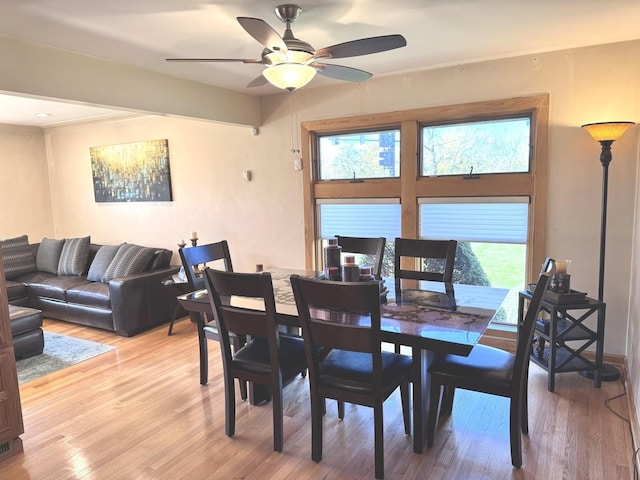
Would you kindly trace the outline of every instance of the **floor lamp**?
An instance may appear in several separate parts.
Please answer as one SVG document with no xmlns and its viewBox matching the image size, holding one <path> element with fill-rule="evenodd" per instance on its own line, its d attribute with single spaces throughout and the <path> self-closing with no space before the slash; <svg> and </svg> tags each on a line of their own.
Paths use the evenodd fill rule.
<svg viewBox="0 0 640 480">
<path fill-rule="evenodd" d="M 598 301 L 603 302 L 604 296 L 605 250 L 606 234 L 607 212 L 608 174 L 608 168 L 612 159 L 611 148 L 612 143 L 620 138 L 624 133 L 635 122 L 620 121 L 615 122 L 606 122 L 586 124 L 582 126 L 593 138 L 600 143 L 602 148 L 600 158 L 603 169 L 602 192 L 601 223 L 599 260 L 599 276 Z M 602 380 L 607 381 L 613 381 L 618 379 L 620 375 L 619 371 L 614 367 L 609 365 L 603 364 L 602 371 Z M 581 372 L 581 374 L 588 377 L 593 377 L 593 371 L 585 372 Z"/>
</svg>

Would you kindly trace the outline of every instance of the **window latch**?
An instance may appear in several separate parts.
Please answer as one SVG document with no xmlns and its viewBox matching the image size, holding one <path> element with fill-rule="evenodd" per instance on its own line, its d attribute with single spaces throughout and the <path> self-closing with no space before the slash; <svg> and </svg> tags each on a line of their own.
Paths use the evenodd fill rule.
<svg viewBox="0 0 640 480">
<path fill-rule="evenodd" d="M 465 180 L 475 180 L 480 178 L 480 175 L 476 174 L 473 174 L 473 166 L 471 166 L 470 172 L 462 177 Z"/>
</svg>

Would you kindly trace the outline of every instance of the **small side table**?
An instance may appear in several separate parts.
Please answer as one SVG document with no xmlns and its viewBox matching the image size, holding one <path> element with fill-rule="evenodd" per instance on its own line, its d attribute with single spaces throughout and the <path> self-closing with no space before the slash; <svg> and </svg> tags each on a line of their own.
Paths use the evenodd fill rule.
<svg viewBox="0 0 640 480">
<path fill-rule="evenodd" d="M 191 289 L 188 282 L 177 282 L 171 277 L 167 277 L 161 281 L 162 285 L 168 290 L 169 295 L 177 297 L 185 294 L 191 291 Z M 180 311 L 187 313 L 179 302 L 178 302 L 175 307 L 173 312 L 168 331 L 168 336 L 172 335 L 173 324 L 177 317 Z"/>
<path fill-rule="evenodd" d="M 566 372 L 593 372 L 594 387 L 600 388 L 602 379 L 604 329 L 606 304 L 585 296 L 584 301 L 568 303 L 557 303 L 543 299 L 540 310 L 549 313 L 550 319 L 539 319 L 534 330 L 538 340 L 538 345 L 532 348 L 530 359 L 548 372 L 548 391 L 554 391 L 555 385 L 555 374 Z M 524 290 L 519 292 L 518 325 L 522 324 L 525 300 L 531 300 L 531 292 Z M 595 343 L 595 361 L 583 356 L 586 349 Z M 595 329 L 586 324 L 586 320 L 594 317 L 596 321 Z"/>
</svg>

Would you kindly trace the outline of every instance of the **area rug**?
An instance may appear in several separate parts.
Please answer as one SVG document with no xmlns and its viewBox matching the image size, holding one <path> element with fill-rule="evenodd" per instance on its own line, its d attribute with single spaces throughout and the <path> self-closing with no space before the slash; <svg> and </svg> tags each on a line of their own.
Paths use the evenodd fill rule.
<svg viewBox="0 0 640 480">
<path fill-rule="evenodd" d="M 44 331 L 44 348 L 43 353 L 26 359 L 18 360 L 16 363 L 18 375 L 18 381 L 20 385 L 33 380 L 107 352 L 117 347 L 67 336 Z"/>
</svg>

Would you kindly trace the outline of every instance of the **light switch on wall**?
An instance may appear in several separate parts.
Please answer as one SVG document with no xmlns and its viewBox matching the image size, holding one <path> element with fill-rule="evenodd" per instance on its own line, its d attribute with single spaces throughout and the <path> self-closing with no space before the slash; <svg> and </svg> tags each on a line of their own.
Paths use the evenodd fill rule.
<svg viewBox="0 0 640 480">
<path fill-rule="evenodd" d="M 250 182 L 252 179 L 252 172 L 249 170 L 243 170 L 242 174 L 245 181 Z"/>
<path fill-rule="evenodd" d="M 297 158 L 293 160 L 293 166 L 294 170 L 298 171 L 302 170 L 302 159 L 298 158 Z"/>
</svg>

